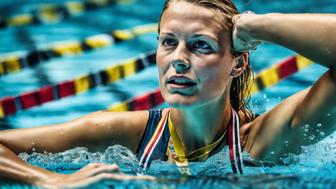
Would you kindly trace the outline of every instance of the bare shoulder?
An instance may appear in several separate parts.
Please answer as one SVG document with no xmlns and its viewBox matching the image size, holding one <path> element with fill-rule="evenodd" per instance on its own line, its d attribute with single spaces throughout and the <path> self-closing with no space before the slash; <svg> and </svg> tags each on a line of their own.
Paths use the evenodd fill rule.
<svg viewBox="0 0 336 189">
<path fill-rule="evenodd" d="M 136 149 L 145 129 L 149 114 L 148 111 L 120 112 L 115 112 L 99 111 L 65 123 L 21 129 L 13 129 L 0 132 L 0 143 L 11 149 L 16 153 L 27 152 L 31 152 L 31 149 L 35 149 L 36 152 L 58 152 L 77 147 L 86 147 L 92 151 L 99 151 L 104 150 L 109 146 L 116 144 L 119 144 L 127 147 L 135 152 Z"/>
<path fill-rule="evenodd" d="M 91 122 L 90 124 L 94 126 L 114 126 L 118 127 L 118 125 L 124 127 L 140 127 L 147 123 L 149 112 L 147 111 L 133 111 L 119 112 L 99 111 L 100 112 L 95 112 L 86 116 L 86 120 L 87 119 Z"/>
<path fill-rule="evenodd" d="M 149 111 L 138 111 L 118 112 L 101 111 L 90 114 L 87 117 L 89 128 L 83 129 L 86 130 L 85 137 L 88 141 L 94 141 L 88 143 L 93 144 L 99 141 L 102 145 L 96 145 L 99 146 L 107 146 L 111 145 L 118 144 L 125 146 L 135 152 L 138 145 L 141 139 L 147 124 L 149 116 Z M 83 128 L 88 126 L 82 125 Z"/>
</svg>

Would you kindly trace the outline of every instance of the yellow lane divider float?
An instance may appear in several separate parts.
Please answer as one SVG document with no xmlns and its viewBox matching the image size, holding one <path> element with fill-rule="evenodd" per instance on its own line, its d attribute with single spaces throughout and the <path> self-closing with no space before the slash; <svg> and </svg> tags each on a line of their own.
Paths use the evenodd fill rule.
<svg viewBox="0 0 336 189">
<path fill-rule="evenodd" d="M 7 97 L 0 99 L 0 117 L 3 117 L 15 114 L 18 110 L 28 109 L 42 104 L 48 102 L 58 100 L 65 97 L 71 96 L 88 91 L 96 86 L 115 82 L 125 77 L 135 74 L 149 66 L 155 64 L 155 53 L 149 53 L 138 58 L 126 61 L 120 64 L 109 67 L 99 72 L 87 74 L 83 76 L 51 86 L 46 86 L 34 91 L 25 93 L 14 97 Z M 289 76 L 313 63 L 310 60 L 298 55 L 288 58 L 262 71 L 255 77 L 251 91 L 252 95 L 261 90 L 272 86 Z M 156 90 L 123 102 L 111 105 L 108 109 L 110 111 L 145 110 L 157 106 L 164 102 L 159 89 Z"/>
<path fill-rule="evenodd" d="M 286 59 L 285 60 L 271 66 L 271 67 L 267 68 L 259 73 L 255 78 L 253 82 L 251 90 L 251 94 L 254 94 L 264 89 L 272 86 L 289 76 L 306 67 L 313 63 L 312 61 L 300 55 L 296 55 L 298 56 L 293 56 Z M 160 89 L 156 89 L 156 90 L 123 102 L 117 103 L 112 105 L 107 109 L 110 111 L 121 111 L 140 110 L 144 110 L 152 108 L 164 102 L 163 98 L 161 94 Z"/>
<path fill-rule="evenodd" d="M 21 110 L 25 110 L 48 102 L 55 101 L 61 99 L 65 97 L 76 95 L 87 91 L 97 86 L 109 84 L 139 72 L 150 66 L 155 64 L 155 52 L 145 54 L 141 55 L 140 54 L 139 58 L 135 58 L 128 60 L 124 61 L 121 63 L 110 66 L 102 70 L 92 73 L 86 74 L 82 76 L 77 77 L 73 80 L 69 80 L 49 86 L 45 86 L 36 90 L 27 92 L 16 96 L 11 96 L 5 97 L 0 99 L 0 118 L 10 115 L 14 114 Z"/>
<path fill-rule="evenodd" d="M 45 62 L 53 58 L 66 56 L 73 55 L 77 55 L 81 53 L 106 47 L 110 46 L 117 43 L 127 40 L 129 40 L 144 34 L 156 32 L 157 30 L 157 24 L 155 23 L 153 24 L 149 24 L 137 26 L 130 29 L 120 30 L 115 30 L 107 34 L 101 34 L 90 36 L 80 41 L 64 42 L 49 46 L 51 47 L 31 51 L 24 55 L 18 56 L 9 56 L 4 58 L 0 58 L 0 76 L 8 74 L 17 72 L 25 68 L 29 67 L 33 67 L 40 63 Z"/>
</svg>

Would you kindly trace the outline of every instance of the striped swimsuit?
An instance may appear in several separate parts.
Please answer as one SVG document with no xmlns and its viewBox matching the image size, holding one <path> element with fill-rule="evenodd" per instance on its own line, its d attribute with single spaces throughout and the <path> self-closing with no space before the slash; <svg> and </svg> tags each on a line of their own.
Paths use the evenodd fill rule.
<svg viewBox="0 0 336 189">
<path fill-rule="evenodd" d="M 144 134 L 137 151 L 137 156 L 140 162 L 140 166 L 146 169 L 150 166 L 151 161 L 156 160 L 161 160 L 165 161 L 169 158 L 167 157 L 166 152 L 168 146 L 170 135 L 169 129 L 167 124 L 168 120 L 168 114 L 162 116 L 162 110 L 153 109 L 149 111 L 149 117 L 146 128 Z M 232 110 L 232 117 L 229 123 L 227 135 L 229 135 L 225 137 L 227 140 L 225 145 L 229 145 L 229 154 L 232 170 L 235 173 L 243 174 L 243 163 L 241 154 L 242 154 L 239 136 L 239 118 L 236 112 Z"/>
</svg>

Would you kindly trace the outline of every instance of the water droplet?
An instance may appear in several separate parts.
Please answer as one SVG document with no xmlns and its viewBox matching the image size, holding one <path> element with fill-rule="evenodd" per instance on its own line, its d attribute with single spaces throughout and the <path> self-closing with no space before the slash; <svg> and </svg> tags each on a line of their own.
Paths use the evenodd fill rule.
<svg viewBox="0 0 336 189">
<path fill-rule="evenodd" d="M 271 155 L 274 155 L 276 153 L 273 151 L 272 150 Z"/>
<path fill-rule="evenodd" d="M 318 124 L 315 126 L 320 127 L 322 126 L 322 123 L 316 123 Z"/>
<path fill-rule="evenodd" d="M 304 132 L 308 132 L 309 130 L 310 129 L 305 129 Z"/>
<path fill-rule="evenodd" d="M 326 115 L 329 117 L 332 115 L 329 113 Z"/>
<path fill-rule="evenodd" d="M 303 127 L 307 129 L 309 128 L 309 124 L 307 124 Z"/>
<path fill-rule="evenodd" d="M 326 134 L 322 131 L 318 134 L 320 134 L 320 136 L 324 137 L 325 135 Z"/>
<path fill-rule="evenodd" d="M 310 140 L 314 140 L 315 139 L 315 135 L 312 135 L 308 137 Z"/>
</svg>

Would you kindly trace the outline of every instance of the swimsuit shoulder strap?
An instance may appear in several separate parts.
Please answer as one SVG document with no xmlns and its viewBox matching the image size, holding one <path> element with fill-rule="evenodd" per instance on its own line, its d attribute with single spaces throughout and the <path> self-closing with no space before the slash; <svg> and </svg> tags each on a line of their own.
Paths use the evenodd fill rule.
<svg viewBox="0 0 336 189">
<path fill-rule="evenodd" d="M 243 168 L 242 151 L 240 142 L 239 127 L 240 129 L 239 117 L 237 113 L 233 110 L 232 111 L 232 115 L 230 123 L 228 127 L 228 132 L 229 138 L 228 136 L 229 154 L 230 160 L 232 169 L 234 173 L 238 173 L 243 174 Z"/>
<path fill-rule="evenodd" d="M 137 156 L 140 162 L 140 167 L 146 168 L 150 166 L 151 161 L 156 159 L 167 160 L 166 151 L 170 136 L 168 127 L 166 125 L 167 119 L 167 115 L 162 116 L 162 109 L 150 109 L 149 112 L 149 116 L 148 120 L 144 134 L 137 151 Z"/>
</svg>

